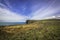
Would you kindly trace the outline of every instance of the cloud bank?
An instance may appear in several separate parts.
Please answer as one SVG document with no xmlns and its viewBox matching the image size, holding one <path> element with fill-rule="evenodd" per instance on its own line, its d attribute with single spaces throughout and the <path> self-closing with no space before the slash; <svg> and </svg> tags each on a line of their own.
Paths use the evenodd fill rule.
<svg viewBox="0 0 60 40">
<path fill-rule="evenodd" d="M 32 13 L 32 18 L 30 19 L 38 19 L 36 20 L 40 19 L 43 19 L 48 16 L 51 15 L 55 16 L 52 14 L 54 14 L 60 11 L 60 7 L 56 7 L 58 8 L 46 8 L 48 9 L 42 8 L 40 9 L 35 12 Z"/>
<path fill-rule="evenodd" d="M 50 7 L 46 9 L 45 7 L 40 8 L 40 9 L 35 11 L 34 13 L 33 11 L 29 17 L 27 16 L 21 15 L 11 11 L 9 9 L 3 8 L 0 7 L 0 21 L 3 22 L 24 22 L 29 19 L 32 20 L 38 20 L 45 19 L 46 16 L 51 15 L 60 11 L 60 7 L 54 8 Z"/>
<path fill-rule="evenodd" d="M 40 3 L 37 5 L 36 3 L 34 6 L 31 7 L 32 12 L 29 14 L 29 16 L 24 16 L 24 15 L 21 15 L 22 13 L 16 13 L 10 10 L 11 9 L 13 8 L 7 0 L 5 0 L 6 5 L 3 4 L 3 3 L 0 3 L 0 22 L 24 22 L 29 19 L 29 20 L 41 20 L 41 19 L 45 19 L 47 16 L 49 19 L 50 17 L 48 17 L 49 16 L 53 15 L 54 18 L 54 15 L 53 14 L 58 13 L 59 12 L 60 13 L 60 5 L 55 2 L 57 2 L 57 0 L 53 0 L 53 2 L 51 2 L 51 4 L 50 3 L 48 5 L 47 4 L 44 5 L 40 8 Z M 8 5 L 6 6 L 6 5 Z M 11 8 L 9 9 L 9 8 Z M 25 8 L 24 9 L 25 9 Z M 59 14 L 58 15 L 59 15 Z"/>
<path fill-rule="evenodd" d="M 53 16 L 56 16 L 56 15 L 53 14 L 58 14 L 59 11 L 60 11 L 60 5 L 56 3 L 57 2 L 57 0 L 53 0 L 49 5 L 46 6 L 44 5 L 42 8 L 40 8 L 34 12 L 31 13 L 32 16 L 31 19 L 33 19 L 33 20 L 40 20 L 40 19 L 45 19 L 45 18 L 53 15 Z M 55 4 L 56 4 L 56 5 Z M 35 8 L 34 9 L 35 9 Z M 60 15 L 60 14 L 59 14 Z M 58 16 L 58 15 L 57 16 Z"/>
<path fill-rule="evenodd" d="M 27 18 L 27 16 L 20 15 L 9 10 L 8 9 L 0 8 L 0 20 L 2 20 L 2 22 L 24 22 Z"/>
</svg>

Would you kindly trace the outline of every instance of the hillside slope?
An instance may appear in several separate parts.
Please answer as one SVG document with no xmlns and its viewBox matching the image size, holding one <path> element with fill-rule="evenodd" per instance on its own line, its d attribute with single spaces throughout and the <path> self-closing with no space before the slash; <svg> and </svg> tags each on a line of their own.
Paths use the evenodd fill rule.
<svg viewBox="0 0 60 40">
<path fill-rule="evenodd" d="M 28 22 L 27 24 L 20 25 L 10 26 L 0 27 L 0 40 L 60 40 L 60 18 L 58 21 L 58 19 L 54 19 L 50 20 L 51 19 L 47 20 L 35 20 L 31 21 L 33 20 L 29 21 Z M 29 23 L 29 22 L 30 22 L 31 23 Z"/>
</svg>

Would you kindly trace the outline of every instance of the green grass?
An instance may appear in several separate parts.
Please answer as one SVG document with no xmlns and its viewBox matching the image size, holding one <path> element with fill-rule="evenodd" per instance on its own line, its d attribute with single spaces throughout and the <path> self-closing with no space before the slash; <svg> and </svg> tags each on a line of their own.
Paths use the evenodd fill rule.
<svg viewBox="0 0 60 40">
<path fill-rule="evenodd" d="M 48 20 L 42 20 L 44 21 L 39 21 L 41 22 L 37 21 L 35 23 L 35 21 L 32 23 L 23 25 L 19 25 L 15 26 L 17 28 L 13 28 L 13 26 L 1 27 L 0 28 L 0 40 L 60 40 L 60 20 L 52 20 L 46 21 Z M 10 33 L 6 31 L 11 31 L 11 33 Z M 20 26 L 18 29 L 17 26 Z M 7 28 L 10 27 L 12 28 Z M 8 30 L 9 29 L 11 30 Z M 12 31 L 12 29 L 13 29 L 13 30 Z"/>
</svg>

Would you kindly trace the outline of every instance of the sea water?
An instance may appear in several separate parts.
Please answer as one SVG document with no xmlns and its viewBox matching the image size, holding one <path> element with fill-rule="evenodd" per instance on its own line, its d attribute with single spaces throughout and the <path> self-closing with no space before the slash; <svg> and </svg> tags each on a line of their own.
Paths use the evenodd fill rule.
<svg viewBox="0 0 60 40">
<path fill-rule="evenodd" d="M 26 22 L 0 22 L 0 26 L 11 25 L 23 24 L 26 24 Z"/>
</svg>

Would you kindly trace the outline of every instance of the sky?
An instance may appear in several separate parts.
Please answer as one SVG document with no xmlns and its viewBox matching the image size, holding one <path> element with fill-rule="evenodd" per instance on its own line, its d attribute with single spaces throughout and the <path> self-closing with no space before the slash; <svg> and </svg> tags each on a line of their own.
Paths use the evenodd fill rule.
<svg viewBox="0 0 60 40">
<path fill-rule="evenodd" d="M 47 17 L 56 16 L 60 16 L 60 0 L 0 0 L 0 22 L 25 22 L 27 20 L 36 20 L 37 19 L 38 20 L 43 19 Z"/>
</svg>

